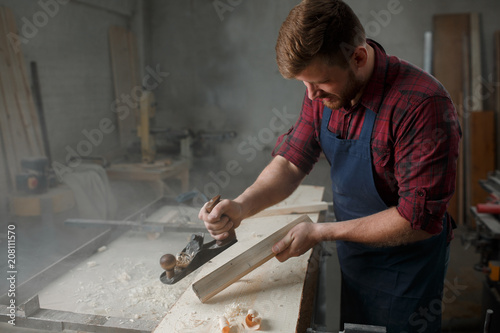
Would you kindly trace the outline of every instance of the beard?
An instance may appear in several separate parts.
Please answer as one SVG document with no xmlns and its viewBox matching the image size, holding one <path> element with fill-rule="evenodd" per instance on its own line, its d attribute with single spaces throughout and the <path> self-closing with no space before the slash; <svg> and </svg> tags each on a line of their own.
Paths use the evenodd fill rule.
<svg viewBox="0 0 500 333">
<path fill-rule="evenodd" d="M 328 94 L 320 97 L 317 99 L 321 99 L 324 105 L 333 110 L 342 108 L 349 109 L 351 106 L 352 101 L 358 94 L 361 90 L 363 86 L 363 82 L 357 79 L 356 78 L 353 71 L 349 69 L 349 76 L 346 84 L 343 90 L 338 94 Z"/>
</svg>

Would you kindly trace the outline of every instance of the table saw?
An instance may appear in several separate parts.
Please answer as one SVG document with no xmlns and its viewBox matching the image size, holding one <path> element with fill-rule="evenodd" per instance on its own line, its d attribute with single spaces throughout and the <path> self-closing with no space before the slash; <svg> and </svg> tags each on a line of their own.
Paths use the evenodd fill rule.
<svg viewBox="0 0 500 333">
<path fill-rule="evenodd" d="M 254 270 L 204 303 L 197 298 L 191 287 L 193 283 L 260 241 L 299 216 L 286 209 L 303 203 L 320 202 L 323 194 L 323 187 L 301 186 L 293 195 L 270 210 L 274 216 L 261 215 L 247 220 L 238 229 L 238 242 L 174 285 L 163 284 L 159 279 L 162 269 L 159 264 L 160 257 L 166 253 L 174 253 L 185 246 L 194 232 L 204 224 L 200 221 L 195 222 L 198 208 L 182 206 L 179 216 L 193 215 L 187 229 L 178 230 L 166 228 L 164 232 L 152 234 L 136 228 L 125 228 L 113 241 L 105 242 L 97 238 L 90 241 L 84 248 L 93 253 L 68 271 L 58 273 L 50 284 L 39 290 L 27 286 L 32 295 L 18 304 L 16 323 L 19 327 L 27 327 L 50 331 L 76 330 L 86 332 L 216 332 L 218 325 L 217 317 L 225 314 L 233 325 L 235 333 L 240 330 L 238 321 L 250 307 L 262 315 L 262 332 L 304 332 L 310 327 L 313 310 L 318 270 L 318 254 L 312 250 L 300 257 L 281 263 L 273 259 Z M 129 221 L 141 221 L 149 223 L 167 215 L 172 216 L 173 207 L 149 205 L 146 209 L 136 213 Z M 0 303 L 0 322 L 8 321 L 8 310 L 3 296 Z M 104 233 L 117 228 L 106 224 L 101 227 Z M 314 221 L 318 221 L 319 212 L 307 214 Z M 276 208 L 282 207 L 286 215 L 276 215 Z"/>
</svg>

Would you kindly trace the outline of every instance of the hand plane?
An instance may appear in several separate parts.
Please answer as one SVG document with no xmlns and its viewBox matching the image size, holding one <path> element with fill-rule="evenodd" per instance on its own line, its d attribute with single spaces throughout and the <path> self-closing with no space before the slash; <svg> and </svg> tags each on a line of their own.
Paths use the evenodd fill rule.
<svg viewBox="0 0 500 333">
<path fill-rule="evenodd" d="M 221 241 L 214 240 L 204 244 L 204 233 L 192 234 L 191 238 L 187 245 L 175 256 L 171 254 L 165 254 L 160 259 L 160 266 L 165 270 L 160 276 L 161 283 L 170 284 L 174 284 L 228 248 L 237 242 L 236 236 L 233 229 L 229 233 L 229 237 Z M 208 202 L 205 209 L 210 213 L 215 206 L 220 202 L 220 195 L 217 195 Z"/>
</svg>

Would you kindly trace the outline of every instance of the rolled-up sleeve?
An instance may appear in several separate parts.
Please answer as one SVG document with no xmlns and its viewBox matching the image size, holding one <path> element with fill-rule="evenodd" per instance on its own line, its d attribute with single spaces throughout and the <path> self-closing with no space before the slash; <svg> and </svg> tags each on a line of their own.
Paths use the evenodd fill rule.
<svg viewBox="0 0 500 333">
<path fill-rule="evenodd" d="M 401 125 L 396 136 L 398 140 L 395 144 L 395 178 L 398 184 L 399 201 L 397 207 L 399 214 L 410 222 L 413 229 L 418 230 L 424 230 L 432 234 L 440 233 L 442 229 L 442 220 L 449 202 L 455 191 L 457 164 L 461 132 L 456 111 L 450 99 L 443 96 L 433 96 L 414 107 L 414 110 L 406 111 L 407 116 Z"/>
<path fill-rule="evenodd" d="M 319 130 L 318 125 L 320 121 L 317 110 L 314 110 L 313 103 L 308 97 L 306 93 L 298 120 L 289 130 L 278 138 L 277 142 L 272 154 L 274 156 L 280 155 L 295 165 L 308 175 L 318 159 L 321 152 L 321 148 L 319 142 Z"/>
</svg>

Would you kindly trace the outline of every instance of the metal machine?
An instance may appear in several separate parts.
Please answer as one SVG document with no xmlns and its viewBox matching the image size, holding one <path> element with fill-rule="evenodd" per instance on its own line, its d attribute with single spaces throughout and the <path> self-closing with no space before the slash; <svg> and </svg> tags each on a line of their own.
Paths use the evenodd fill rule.
<svg viewBox="0 0 500 333">
<path fill-rule="evenodd" d="M 472 244 L 480 255 L 480 262 L 473 268 L 485 274 L 483 285 L 482 305 L 483 309 L 483 321 L 488 324 L 489 330 L 484 332 L 500 332 L 500 230 L 500 171 L 496 170 L 490 174 L 486 180 L 481 180 L 480 184 L 490 195 L 490 201 L 486 203 L 480 204 L 471 208 L 471 212 L 476 222 L 476 232 L 473 238 L 463 240 Z"/>
</svg>

